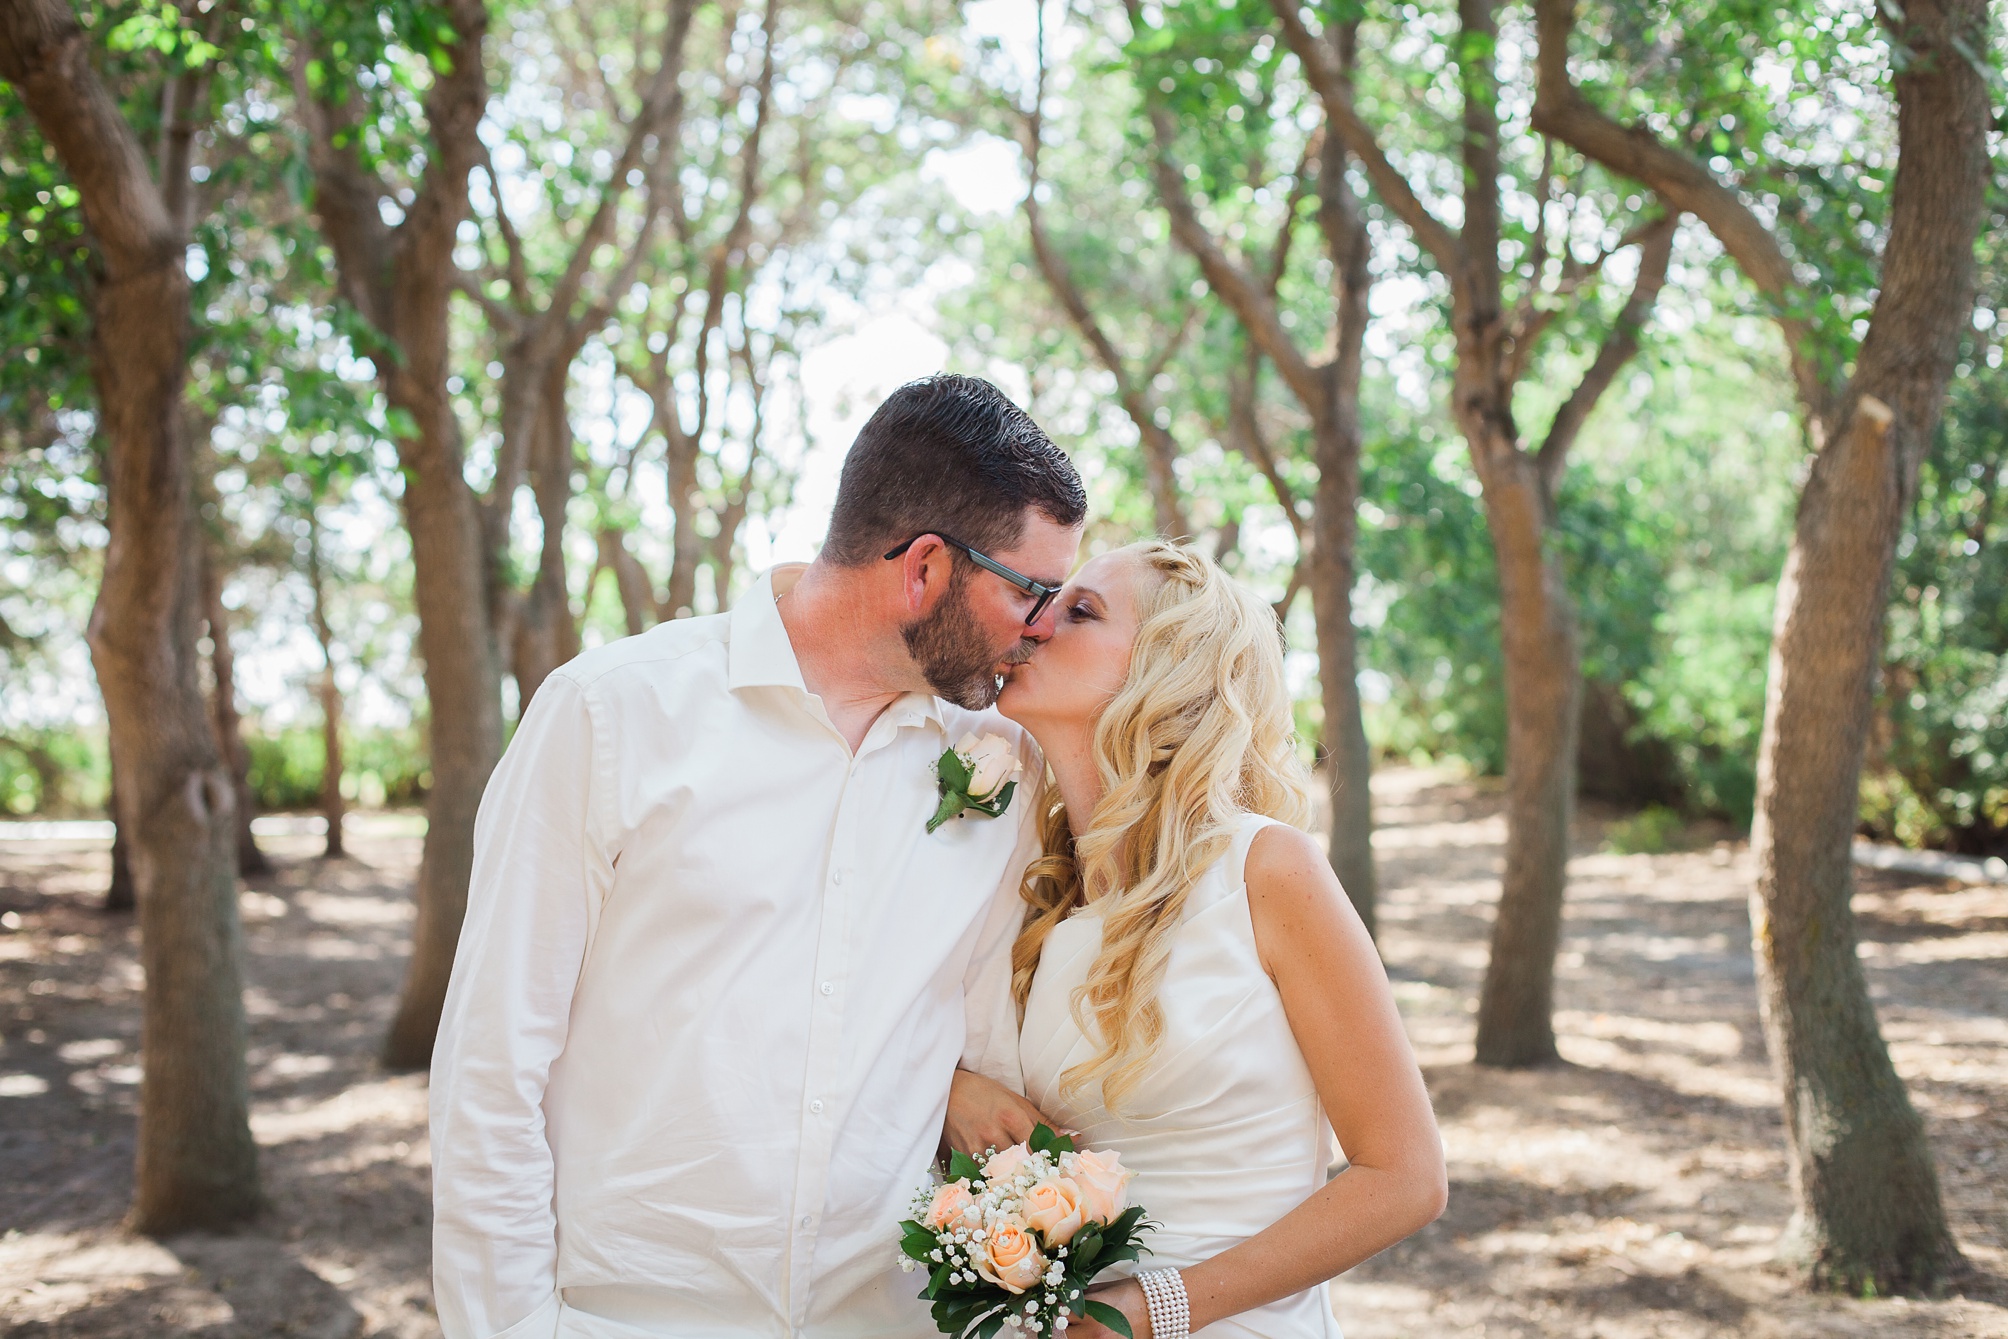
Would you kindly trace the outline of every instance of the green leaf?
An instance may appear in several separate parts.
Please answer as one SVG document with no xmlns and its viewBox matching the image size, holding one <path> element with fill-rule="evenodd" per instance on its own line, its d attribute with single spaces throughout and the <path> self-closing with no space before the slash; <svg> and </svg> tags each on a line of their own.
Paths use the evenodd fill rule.
<svg viewBox="0 0 2008 1339">
<path fill-rule="evenodd" d="M 1085 1314 L 1126 1339 L 1135 1339 L 1128 1318 L 1119 1310 L 1103 1302 L 1089 1300 L 1084 1302 Z"/>
<path fill-rule="evenodd" d="M 904 1232 L 901 1244 L 902 1252 L 915 1261 L 931 1265 L 930 1255 L 940 1245 L 933 1232 L 915 1223 L 907 1222 L 901 1224 Z"/>
<path fill-rule="evenodd" d="M 958 1150 L 950 1150 L 949 1177 L 950 1181 L 980 1179 L 982 1174 L 982 1164 L 968 1153 Z"/>
<path fill-rule="evenodd" d="M 1103 1248 L 1103 1236 L 1101 1231 L 1093 1226 L 1087 1226 L 1077 1233 L 1072 1244 L 1070 1255 L 1072 1269 L 1084 1271 L 1097 1259 Z"/>
<path fill-rule="evenodd" d="M 937 761 L 937 774 L 940 782 L 946 790 L 963 792 L 965 796 L 972 777 L 970 769 L 957 752 L 952 748 L 944 751 Z"/>
<path fill-rule="evenodd" d="M 1056 1155 L 1075 1150 L 1075 1142 L 1069 1137 L 1059 1134 L 1046 1124 L 1041 1123 L 1036 1125 L 1034 1130 L 1028 1141 L 1028 1147 L 1033 1153 L 1044 1152 Z"/>
</svg>

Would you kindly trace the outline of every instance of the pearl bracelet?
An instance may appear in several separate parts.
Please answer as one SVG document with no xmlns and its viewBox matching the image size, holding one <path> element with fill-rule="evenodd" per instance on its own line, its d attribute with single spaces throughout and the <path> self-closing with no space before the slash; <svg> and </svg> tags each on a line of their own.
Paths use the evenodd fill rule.
<svg viewBox="0 0 2008 1339">
<path fill-rule="evenodd" d="M 1187 1296 L 1180 1271 L 1174 1268 L 1140 1272 L 1136 1276 L 1145 1293 L 1152 1332 L 1152 1339 L 1190 1339 L 1190 1316 Z"/>
</svg>

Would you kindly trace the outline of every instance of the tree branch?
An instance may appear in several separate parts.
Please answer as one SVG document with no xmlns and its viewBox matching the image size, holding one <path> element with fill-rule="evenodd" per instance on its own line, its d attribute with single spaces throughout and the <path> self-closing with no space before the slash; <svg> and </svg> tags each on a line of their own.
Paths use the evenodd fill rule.
<svg viewBox="0 0 2008 1339">
<path fill-rule="evenodd" d="M 1358 115 L 1335 53 L 1308 30 L 1298 12 L 1296 0 L 1271 0 L 1287 43 L 1298 58 L 1323 105 L 1329 126 L 1335 128 L 1349 149 L 1361 161 L 1371 185 L 1453 283 L 1462 283 L 1465 258 L 1463 244 L 1458 234 L 1440 222 L 1415 193 L 1405 175 L 1388 160 L 1371 128 Z"/>
<path fill-rule="evenodd" d="M 1568 72 L 1568 49 L 1576 19 L 1575 0 L 1537 0 L 1538 82 L 1532 117 L 1534 128 L 1562 140 L 1612 171 L 1649 185 L 1673 210 L 1692 213 L 1710 229 L 1753 284 L 1773 302 L 1777 321 L 1785 335 L 1793 376 L 1802 402 L 1822 416 L 1838 392 L 1821 373 L 1810 324 L 1792 310 L 1805 296 L 1788 259 L 1777 239 L 1735 192 L 1716 179 L 1701 163 L 1662 143 L 1644 128 L 1626 128 L 1586 101 Z"/>
<path fill-rule="evenodd" d="M 486 143 L 479 146 L 480 162 L 488 178 L 490 189 L 495 201 L 495 220 L 504 244 L 506 260 L 506 278 L 517 312 L 527 311 L 533 301 L 522 240 L 510 217 L 505 203 L 501 184 Z"/>
<path fill-rule="evenodd" d="M 658 138 L 659 153 L 670 154 L 671 124 L 680 120 L 683 97 L 681 85 L 686 41 L 696 6 L 695 0 L 673 0 L 668 27 L 655 71 L 636 114 L 630 122 L 622 151 L 612 168 L 594 212 L 574 246 L 566 266 L 555 285 L 548 308 L 559 321 L 568 321 L 597 250 L 608 240 L 629 186 L 627 176 L 641 161 L 650 138 Z M 640 251 L 646 238 L 636 238 L 633 251 Z"/>
<path fill-rule="evenodd" d="M 1273 493 L 1301 547 L 1308 542 L 1305 521 L 1299 510 L 1298 499 L 1287 479 L 1283 476 L 1274 453 L 1262 431 L 1257 411 L 1257 394 L 1261 353 L 1251 342 L 1247 347 L 1243 370 L 1229 376 L 1229 416 L 1227 437 L 1236 450 L 1256 466 L 1271 485 Z"/>
<path fill-rule="evenodd" d="M 13 84 L 78 188 L 85 217 L 111 283 L 176 261 L 185 240 L 154 181 L 142 151 L 110 93 L 91 65 L 88 41 L 69 4 L 51 0 L 13 0 L 0 7 L 0 77 Z"/>
<path fill-rule="evenodd" d="M 315 182 L 313 210 L 337 258 L 337 285 L 343 296 L 377 332 L 385 332 L 389 325 L 393 233 L 378 210 L 383 184 L 363 166 L 353 147 L 356 141 L 352 135 L 344 146 L 336 143 L 342 131 L 353 129 L 353 97 L 336 106 L 314 95 L 306 74 L 311 49 L 304 40 L 296 43 L 292 72 L 297 112 L 307 133 L 308 160 Z"/>
<path fill-rule="evenodd" d="M 781 0 L 767 0 L 762 21 L 763 51 L 761 69 L 757 78 L 755 119 L 742 146 L 738 209 L 727 233 L 712 249 L 706 283 L 707 303 L 694 351 L 698 401 L 698 433 L 702 434 L 709 412 L 709 342 L 711 334 L 721 326 L 731 263 L 742 256 L 754 204 L 758 198 L 761 143 L 769 115 L 774 74 L 774 36 Z"/>
<path fill-rule="evenodd" d="M 1552 515 L 1566 457 L 1586 420 L 1624 365 L 1637 354 L 1641 333 L 1666 279 L 1680 214 L 1670 212 L 1647 229 L 1641 239 L 1640 267 L 1631 294 L 1599 349 L 1595 360 L 1557 413 L 1538 453 L 1537 463 L 1546 503 Z"/>
<path fill-rule="evenodd" d="M 1043 118 L 1037 95 L 1031 112 L 1025 113 L 1028 186 L 1022 202 L 1035 259 L 1049 288 L 1116 385 L 1117 398 L 1139 432 L 1158 532 L 1171 537 L 1187 532 L 1176 488 L 1175 461 L 1180 451 L 1174 437 L 1156 421 L 1157 403 L 1151 389 L 1154 371 L 1139 379 L 1131 375 L 1129 365 L 1087 303 L 1063 255 L 1051 242 L 1037 198 L 1042 182 Z M 1178 335 L 1165 350 L 1157 367 L 1171 356 L 1184 332 L 1183 324 Z M 1039 51 L 1039 90 L 1043 91 L 1045 76 L 1043 39 Z"/>
<path fill-rule="evenodd" d="M 1174 152 L 1175 129 L 1169 111 L 1153 100 L 1148 111 L 1156 143 L 1152 163 L 1158 195 L 1167 212 L 1175 240 L 1198 262 L 1211 289 L 1229 305 L 1256 344 L 1307 408 L 1321 403 L 1324 392 L 1319 373 L 1302 354 L 1283 327 L 1275 304 L 1259 280 L 1226 254 L 1199 219 Z"/>
</svg>

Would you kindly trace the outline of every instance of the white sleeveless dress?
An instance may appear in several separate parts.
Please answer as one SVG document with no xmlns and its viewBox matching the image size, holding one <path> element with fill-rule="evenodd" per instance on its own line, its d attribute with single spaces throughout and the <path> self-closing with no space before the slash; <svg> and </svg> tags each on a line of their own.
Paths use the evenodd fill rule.
<svg viewBox="0 0 2008 1339">
<path fill-rule="evenodd" d="M 1335 1152 L 1333 1138 L 1306 1064 L 1289 1027 L 1278 990 L 1259 961 L 1243 875 L 1246 854 L 1255 835 L 1275 820 L 1245 814 L 1226 853 L 1193 887 L 1172 948 L 1161 993 L 1166 1033 L 1151 1067 L 1114 1115 L 1101 1104 L 1095 1083 L 1068 1099 L 1061 1095 L 1061 1075 L 1097 1051 L 1071 1017 L 1071 999 L 1101 949 L 1101 916 L 1089 906 L 1054 928 L 1045 945 L 1026 1004 L 1019 1045 L 1027 1096 L 1047 1114 L 1076 1130 L 1081 1146 L 1118 1151 L 1124 1166 L 1138 1172 L 1129 1193 L 1161 1227 L 1144 1239 L 1152 1254 L 1112 1272 L 1194 1265 L 1269 1227 L 1322 1187 Z M 1196 1331 L 1207 1339 L 1340 1339 L 1326 1287 L 1322 1285 Z"/>
</svg>

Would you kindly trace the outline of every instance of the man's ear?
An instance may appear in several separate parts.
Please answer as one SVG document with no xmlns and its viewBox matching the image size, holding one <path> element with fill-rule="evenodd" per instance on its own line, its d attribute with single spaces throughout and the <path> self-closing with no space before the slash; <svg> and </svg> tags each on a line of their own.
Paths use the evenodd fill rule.
<svg viewBox="0 0 2008 1339">
<path fill-rule="evenodd" d="M 930 611 L 946 589 L 952 574 L 953 553 L 937 536 L 925 535 L 914 542 L 900 558 L 903 608 L 909 618 L 918 618 Z"/>
</svg>

